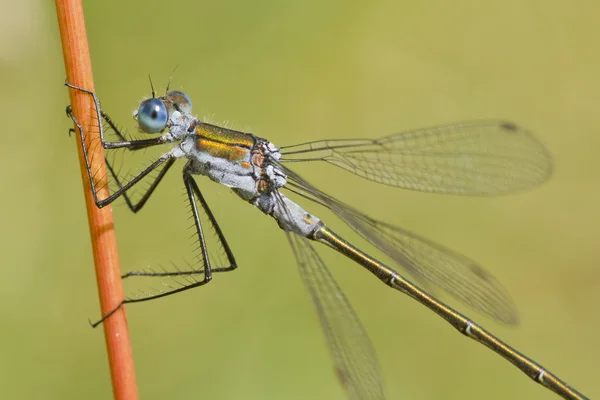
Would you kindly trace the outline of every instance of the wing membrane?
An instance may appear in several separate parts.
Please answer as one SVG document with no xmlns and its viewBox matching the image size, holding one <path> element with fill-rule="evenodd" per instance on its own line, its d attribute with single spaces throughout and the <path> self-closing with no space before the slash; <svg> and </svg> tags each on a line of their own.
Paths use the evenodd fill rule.
<svg viewBox="0 0 600 400">
<path fill-rule="evenodd" d="M 285 231 L 298 263 L 300 273 L 313 301 L 326 337 L 330 352 L 334 361 L 336 373 L 349 398 L 354 400 L 373 399 L 385 399 L 384 389 L 377 357 L 373 346 L 366 332 L 348 301 L 331 274 L 309 240 L 294 233 Z"/>
<path fill-rule="evenodd" d="M 317 202 L 333 211 L 357 233 L 408 271 L 416 278 L 427 284 L 433 284 L 467 305 L 495 319 L 508 324 L 518 324 L 518 314 L 513 301 L 499 282 L 479 264 L 465 256 L 401 228 L 370 218 L 357 210 L 316 189 L 292 171 L 286 169 L 291 190 L 304 197 Z"/>
<path fill-rule="evenodd" d="M 490 121 L 468 122 L 396 134 L 375 140 L 325 140 L 281 148 L 283 161 L 324 161 L 370 180 L 391 186 L 420 191 L 464 195 L 497 195 L 520 191 L 536 186 L 547 180 L 552 172 L 552 162 L 547 150 L 526 130 L 512 123 L 494 120 Z"/>
</svg>

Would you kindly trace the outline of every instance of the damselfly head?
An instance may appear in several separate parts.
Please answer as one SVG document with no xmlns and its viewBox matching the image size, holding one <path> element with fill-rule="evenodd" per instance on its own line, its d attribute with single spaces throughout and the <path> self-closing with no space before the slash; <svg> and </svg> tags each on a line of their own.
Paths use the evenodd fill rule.
<svg viewBox="0 0 600 400">
<path fill-rule="evenodd" d="M 185 93 L 178 91 L 172 91 L 159 98 L 152 98 L 142 101 L 138 110 L 134 111 L 133 116 L 137 121 L 139 126 L 140 131 L 147 133 L 161 133 L 167 126 L 170 119 L 175 111 L 183 114 L 187 114 L 191 113 L 192 107 L 191 99 Z"/>
</svg>

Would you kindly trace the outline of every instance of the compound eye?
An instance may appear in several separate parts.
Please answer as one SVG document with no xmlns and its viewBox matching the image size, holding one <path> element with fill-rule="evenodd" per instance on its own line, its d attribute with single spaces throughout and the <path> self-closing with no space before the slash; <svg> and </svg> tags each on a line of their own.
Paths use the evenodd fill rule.
<svg viewBox="0 0 600 400">
<path fill-rule="evenodd" d="M 168 114 L 165 106 L 163 102 L 155 97 L 142 102 L 137 112 L 137 120 L 141 130 L 147 133 L 159 133 L 165 129 L 168 119 Z"/>
<path fill-rule="evenodd" d="M 171 91 L 166 94 L 165 99 L 168 103 L 170 101 L 175 109 L 183 114 L 187 114 L 191 113 L 192 109 L 192 104 L 191 100 L 188 95 L 183 92 L 179 91 Z"/>
</svg>

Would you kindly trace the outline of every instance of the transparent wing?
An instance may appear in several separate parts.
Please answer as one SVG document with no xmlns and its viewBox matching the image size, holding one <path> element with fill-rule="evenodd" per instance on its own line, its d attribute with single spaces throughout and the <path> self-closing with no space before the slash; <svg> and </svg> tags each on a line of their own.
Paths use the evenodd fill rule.
<svg viewBox="0 0 600 400">
<path fill-rule="evenodd" d="M 348 301 L 331 274 L 311 244 L 309 240 L 294 233 L 286 231 L 287 236 L 297 260 L 300 273 L 313 301 L 326 337 L 330 352 L 335 364 L 335 371 L 349 398 L 354 400 L 377 399 L 385 399 L 384 389 L 377 357 L 373 346 L 366 332 Z"/>
<path fill-rule="evenodd" d="M 547 180 L 552 172 L 551 157 L 545 148 L 526 130 L 510 122 L 493 120 L 489 121 L 468 122 L 396 134 L 375 140 L 324 140 L 281 148 L 283 162 L 314 161 L 324 161 L 342 168 L 367 179 L 392 186 L 419 191 L 464 195 L 497 195 L 520 191 L 536 186 Z"/>
<path fill-rule="evenodd" d="M 337 209 L 337 214 L 359 234 L 397 262 L 418 279 L 435 285 L 467 305 L 480 311 L 495 319 L 507 324 L 517 324 L 519 320 L 516 307 L 512 299 L 504 287 L 488 272 L 479 264 L 465 256 L 401 228 L 379 221 L 374 220 L 353 210 Z"/>
<path fill-rule="evenodd" d="M 497 280 L 480 265 L 467 257 L 401 228 L 373 219 L 313 187 L 292 171 L 287 169 L 289 189 L 304 197 L 317 202 L 333 211 L 362 237 L 391 258 L 419 281 L 435 285 L 465 304 L 495 319 L 508 324 L 518 324 L 518 313 L 514 304 L 508 293 Z"/>
</svg>

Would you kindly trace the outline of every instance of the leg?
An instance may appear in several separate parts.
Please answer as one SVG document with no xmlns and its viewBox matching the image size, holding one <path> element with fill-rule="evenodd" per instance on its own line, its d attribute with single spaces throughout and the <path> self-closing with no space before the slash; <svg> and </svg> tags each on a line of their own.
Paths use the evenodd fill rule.
<svg viewBox="0 0 600 400">
<path fill-rule="evenodd" d="M 77 90 L 92 96 L 95 105 L 96 117 L 99 124 L 99 133 L 101 142 L 104 149 L 127 148 L 131 150 L 137 150 L 143 148 L 166 143 L 166 140 L 161 136 L 149 139 L 135 140 L 125 140 L 125 138 L 107 114 L 101 111 L 99 99 L 95 93 L 86 89 L 75 86 L 65 82 L 65 85 L 70 88 Z M 109 142 L 104 139 L 104 130 L 101 123 L 103 119 L 114 129 L 117 135 L 122 140 L 115 142 Z M 74 116 L 73 118 L 71 107 L 67 107 L 67 115 L 75 121 Z M 81 132 L 82 132 L 80 126 L 76 123 Z"/>
<path fill-rule="evenodd" d="M 200 246 L 201 254 L 205 268 L 200 270 L 165 272 L 149 272 L 133 271 L 123 275 L 122 278 L 134 276 L 159 277 L 179 276 L 192 275 L 202 273 L 206 270 L 213 272 L 222 272 L 234 270 L 237 266 L 233 253 L 217 221 L 204 198 L 191 174 L 184 170 L 184 182 L 190 203 L 192 214 L 196 228 Z M 202 209 L 208 220 L 209 228 L 212 228 L 218 239 L 218 245 L 222 247 L 228 262 L 229 266 L 225 267 L 215 267 L 210 266 L 209 257 L 201 220 L 199 210 L 196 203 L 196 197 Z"/>
<path fill-rule="evenodd" d="M 171 157 L 164 165 L 157 176 L 141 198 L 138 202 L 134 204 L 129 197 L 126 192 L 122 193 L 125 201 L 129 208 L 133 213 L 137 213 L 145 204 L 170 168 L 174 163 L 176 159 Z M 113 177 L 119 189 L 124 188 L 120 181 L 117 174 L 110 163 L 106 158 L 105 160 L 106 164 L 109 171 Z"/>
<path fill-rule="evenodd" d="M 83 153 L 86 165 L 92 191 L 96 205 L 101 208 L 111 203 L 156 168 L 167 161 L 173 159 L 172 155 L 170 153 L 166 153 L 147 167 L 130 181 L 124 185 L 120 185 L 119 189 L 104 199 L 98 199 L 98 189 L 92 172 L 91 165 L 88 154 L 88 150 L 85 145 L 84 130 L 72 113 L 70 107 L 67 107 L 67 113 L 79 130 Z M 117 143 L 137 143 L 141 141 L 131 141 L 129 142 L 114 142 Z M 103 140 L 103 130 L 100 123 L 101 140 Z M 96 102 L 95 94 L 89 91 L 94 97 Z M 140 149 L 143 147 L 136 147 L 134 149 Z M 119 146 L 123 148 L 127 146 Z M 119 147 L 111 147 L 115 149 Z"/>
<path fill-rule="evenodd" d="M 191 289 L 195 287 L 202 286 L 211 281 L 213 272 L 222 272 L 234 270 L 237 266 L 235 259 L 222 231 L 192 176 L 185 169 L 183 178 L 191 208 L 193 218 L 199 243 L 200 256 L 202 261 L 202 268 L 197 270 L 166 272 L 142 272 L 136 271 L 128 273 L 122 276 L 123 279 L 130 277 L 140 276 L 149 277 L 171 277 L 184 276 L 203 275 L 203 279 L 198 281 L 193 281 L 189 280 L 187 284 L 180 284 L 180 287 L 174 288 L 165 292 L 141 298 L 129 299 L 125 299 L 112 310 L 95 323 L 91 324 L 94 328 L 113 314 L 125 304 L 146 301 L 163 297 Z M 202 210 L 210 228 L 218 240 L 217 247 L 221 248 L 227 258 L 228 266 L 218 266 L 214 267 L 211 263 L 206 242 L 206 236 L 202 226 L 200 210 Z M 199 208 L 197 203 L 201 204 Z"/>
</svg>

